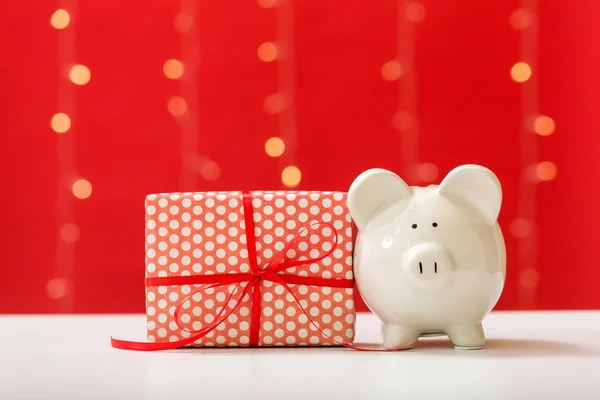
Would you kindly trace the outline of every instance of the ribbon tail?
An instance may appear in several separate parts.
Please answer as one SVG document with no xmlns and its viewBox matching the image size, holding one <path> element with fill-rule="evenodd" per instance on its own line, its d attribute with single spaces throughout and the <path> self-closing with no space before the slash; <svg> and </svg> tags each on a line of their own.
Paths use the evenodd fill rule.
<svg viewBox="0 0 600 400">
<path fill-rule="evenodd" d="M 171 342 L 162 343 L 129 341 L 117 339 L 111 337 L 111 347 L 124 350 L 143 351 L 150 351 L 173 350 L 189 345 L 209 332 L 205 332 L 182 340 Z"/>
</svg>

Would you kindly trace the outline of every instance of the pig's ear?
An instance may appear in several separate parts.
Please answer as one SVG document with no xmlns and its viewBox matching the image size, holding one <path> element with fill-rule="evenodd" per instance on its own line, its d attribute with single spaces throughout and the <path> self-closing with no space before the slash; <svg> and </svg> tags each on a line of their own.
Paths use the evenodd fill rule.
<svg viewBox="0 0 600 400">
<path fill-rule="evenodd" d="M 490 170 L 484 167 L 476 165 L 463 165 L 454 169 L 447 175 L 439 186 L 438 192 L 447 197 L 459 197 L 478 210 L 485 219 L 488 224 L 493 225 L 497 220 L 500 211 L 502 200 L 502 191 L 500 183 L 495 174 Z"/>
<path fill-rule="evenodd" d="M 390 171 L 382 169 L 371 169 L 364 172 L 357 177 L 352 184 L 348 192 L 347 201 L 347 205 L 351 215 L 359 230 L 365 229 L 372 217 L 382 208 L 396 201 L 406 199 L 405 205 L 408 206 L 412 193 L 412 189 L 397 175 Z"/>
</svg>

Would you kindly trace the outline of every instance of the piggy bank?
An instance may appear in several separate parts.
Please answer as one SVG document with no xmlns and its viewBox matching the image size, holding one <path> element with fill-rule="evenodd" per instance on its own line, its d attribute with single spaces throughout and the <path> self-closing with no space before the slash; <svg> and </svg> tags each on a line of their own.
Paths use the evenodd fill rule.
<svg viewBox="0 0 600 400">
<path fill-rule="evenodd" d="M 504 239 L 497 220 L 502 200 L 501 186 L 494 173 L 485 167 L 474 165 L 463 165 L 451 171 L 440 184 L 423 187 L 410 187 L 395 173 L 382 169 L 371 169 L 358 176 L 349 189 L 347 200 L 348 209 L 358 229 L 354 257 L 355 278 L 360 292 L 366 304 L 383 322 L 384 347 L 388 349 L 409 348 L 422 336 L 448 335 L 456 349 L 481 349 L 486 341 L 481 321 L 492 309 L 500 297 L 505 281 L 506 259 Z"/>
</svg>

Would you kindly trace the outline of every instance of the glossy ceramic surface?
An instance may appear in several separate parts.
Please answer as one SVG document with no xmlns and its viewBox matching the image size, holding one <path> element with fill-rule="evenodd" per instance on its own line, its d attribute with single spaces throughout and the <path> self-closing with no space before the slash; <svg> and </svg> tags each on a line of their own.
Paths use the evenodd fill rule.
<svg viewBox="0 0 600 400">
<path fill-rule="evenodd" d="M 483 347 L 485 338 L 481 322 L 498 301 L 504 285 L 506 265 L 504 240 L 497 219 L 501 207 L 502 193 L 499 181 L 489 169 L 475 165 L 463 165 L 451 171 L 439 186 L 409 187 L 397 174 L 381 169 L 371 169 L 358 176 L 349 190 L 347 203 L 351 214 L 359 230 L 356 243 L 354 258 L 355 275 L 360 292 L 367 305 L 384 323 L 384 347 L 399 348 L 412 344 L 421 336 L 433 335 L 443 332 L 448 335 L 457 349 L 478 349 Z"/>
</svg>

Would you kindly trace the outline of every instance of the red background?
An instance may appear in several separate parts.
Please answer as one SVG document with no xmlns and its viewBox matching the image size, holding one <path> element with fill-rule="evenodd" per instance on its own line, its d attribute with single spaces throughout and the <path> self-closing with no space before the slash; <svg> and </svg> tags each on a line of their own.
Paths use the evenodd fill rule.
<svg viewBox="0 0 600 400">
<path fill-rule="evenodd" d="M 0 293 L 0 313 L 99 312 L 144 312 L 144 196 L 156 192 L 282 188 L 280 160 L 266 156 L 264 141 L 279 134 L 279 119 L 263 111 L 263 99 L 278 90 L 277 62 L 260 62 L 256 51 L 261 42 L 276 40 L 276 10 L 260 8 L 255 1 L 199 1 L 196 28 L 199 62 L 194 89 L 197 94 L 198 151 L 220 165 L 220 178 L 213 182 L 196 175 L 190 187 L 181 187 L 180 124 L 166 109 L 167 98 L 180 93 L 181 82 L 165 78 L 162 64 L 169 58 L 182 59 L 183 43 L 172 22 L 180 9 L 179 1 L 78 1 L 69 28 L 59 32 L 48 24 L 53 11 L 65 5 L 55 1 L 24 0 L 5 3 L 0 18 L 0 92 L 1 249 L 2 289 Z M 556 133 L 547 137 L 536 136 L 538 161 L 552 160 L 559 169 L 555 179 L 537 184 L 535 203 L 536 264 L 522 266 L 517 255 L 519 240 L 510 234 L 511 222 L 518 217 L 519 189 L 523 168 L 519 156 L 521 118 L 520 85 L 510 79 L 510 67 L 520 59 L 519 33 L 507 22 L 520 1 L 425 0 L 426 18 L 416 25 L 414 64 L 418 73 L 417 96 L 409 99 L 416 108 L 420 132 L 416 160 L 437 164 L 440 178 L 460 163 L 480 163 L 494 170 L 503 183 L 505 200 L 499 221 L 504 228 L 508 253 L 508 278 L 498 309 L 600 308 L 599 269 L 597 265 L 598 189 L 596 185 L 600 119 L 600 54 L 598 50 L 600 1 L 539 1 L 539 63 L 533 74 L 539 79 L 540 111 L 556 120 Z M 356 175 L 372 166 L 404 172 L 400 134 L 389 121 L 398 108 L 398 84 L 381 79 L 381 66 L 396 55 L 397 1 L 296 1 L 293 7 L 297 148 L 289 155 L 303 173 L 299 189 L 346 190 Z M 68 248 L 73 254 L 72 265 L 57 265 L 60 253 L 59 194 L 70 190 L 59 182 L 60 167 L 58 147 L 61 140 L 72 142 L 76 173 L 92 182 L 93 194 L 85 200 L 72 199 L 72 221 L 81 229 L 79 240 Z M 77 87 L 68 81 L 61 60 L 61 39 L 68 29 L 75 29 L 71 61 L 89 66 L 92 74 L 89 84 Z M 72 130 L 60 136 L 51 129 L 49 120 L 60 108 L 59 89 L 72 86 Z M 540 276 L 525 288 L 520 270 L 533 267 Z M 48 282 L 59 278 L 65 288 L 57 298 Z M 409 177 L 409 184 L 425 183 Z"/>
</svg>

